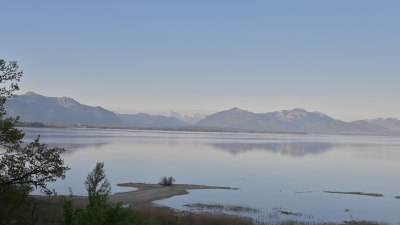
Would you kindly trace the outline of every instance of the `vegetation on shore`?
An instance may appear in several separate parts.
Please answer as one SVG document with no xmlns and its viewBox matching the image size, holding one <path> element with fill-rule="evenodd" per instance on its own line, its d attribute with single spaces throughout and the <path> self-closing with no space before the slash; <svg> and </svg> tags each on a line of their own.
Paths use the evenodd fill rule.
<svg viewBox="0 0 400 225">
<path fill-rule="evenodd" d="M 114 206 L 107 203 L 108 197 L 111 192 L 111 187 L 106 177 L 104 167 L 104 163 L 97 163 L 94 169 L 86 178 L 85 184 L 88 195 L 88 203 L 85 208 L 78 209 L 74 209 L 74 201 L 71 190 L 71 193 L 68 199 L 64 197 L 62 225 L 96 225 L 100 224 L 115 225 L 140 225 L 138 224 L 156 225 L 161 224 L 155 219 L 146 217 L 143 215 L 137 212 L 127 208 L 123 208 L 121 203 Z"/>
<path fill-rule="evenodd" d="M 18 127 L 27 127 L 42 128 L 46 127 L 46 125 L 42 123 L 38 122 L 22 122 L 20 121 L 16 123 L 15 126 Z"/>
<path fill-rule="evenodd" d="M 353 220 L 349 221 L 344 221 L 340 223 L 320 222 L 313 222 L 297 221 L 291 220 L 271 223 L 255 221 L 247 217 L 232 215 L 222 213 L 200 212 L 191 212 L 187 211 L 183 212 L 178 212 L 168 207 L 152 206 L 146 206 L 130 208 L 125 208 L 120 205 L 109 208 L 109 215 L 113 214 L 121 216 L 127 215 L 125 221 L 113 224 L 133 224 L 156 225 L 336 225 L 340 224 L 347 225 L 383 225 L 386 223 L 381 223 L 370 221 L 357 221 Z M 52 201 L 55 197 L 50 197 L 50 198 L 38 200 L 36 207 L 34 224 L 47 225 L 57 225 L 64 224 L 63 209 L 63 202 L 62 198 L 55 199 L 57 201 Z M 73 204 L 72 206 L 73 212 L 78 214 L 85 210 L 87 206 L 87 201 L 83 202 L 74 198 Z"/>
</svg>

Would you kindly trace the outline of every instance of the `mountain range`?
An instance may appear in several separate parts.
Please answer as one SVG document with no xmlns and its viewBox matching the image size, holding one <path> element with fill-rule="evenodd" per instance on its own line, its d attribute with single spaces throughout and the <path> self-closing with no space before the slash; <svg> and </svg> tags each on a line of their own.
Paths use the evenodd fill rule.
<svg viewBox="0 0 400 225">
<path fill-rule="evenodd" d="M 27 122 L 38 122 L 49 125 L 81 125 L 130 127 L 155 128 L 185 128 L 205 130 L 243 131 L 260 132 L 290 132 L 323 133 L 358 134 L 387 135 L 400 135 L 400 120 L 393 118 L 384 118 L 361 120 L 350 122 L 341 121 L 319 112 L 310 112 L 303 109 L 296 108 L 291 110 L 287 110 L 264 113 L 255 113 L 240 109 L 235 107 L 231 109 L 215 113 L 208 116 L 204 114 L 190 115 L 186 115 L 186 122 L 181 120 L 185 119 L 185 114 L 174 112 L 170 112 L 163 115 L 152 115 L 143 113 L 133 114 L 118 114 L 98 106 L 94 107 L 82 104 L 69 97 L 47 97 L 29 91 L 28 93 L 10 98 L 5 105 L 8 116 L 20 116 L 20 121 Z"/>
<path fill-rule="evenodd" d="M 20 121 L 27 122 L 40 122 L 46 124 L 71 125 L 72 124 L 85 124 L 108 125 L 123 125 L 122 121 L 117 115 L 110 111 L 98 106 L 97 107 L 93 107 L 81 104 L 73 99 L 68 97 L 63 97 L 59 98 L 55 97 L 47 97 L 31 92 L 26 93 L 26 94 L 13 97 L 7 100 L 5 106 L 8 115 L 13 116 L 20 116 Z"/>
<path fill-rule="evenodd" d="M 160 115 L 151 115 L 144 113 L 139 113 L 137 114 L 132 115 L 126 114 L 118 114 L 119 118 L 123 121 L 124 124 L 128 126 L 141 127 L 177 127 L 188 126 L 189 124 L 174 117 L 168 117 Z"/>
<path fill-rule="evenodd" d="M 384 119 L 362 120 L 351 122 L 346 122 L 334 119 L 320 112 L 309 112 L 303 109 L 296 108 L 292 110 L 287 110 L 264 113 L 255 113 L 237 108 L 231 108 L 233 109 L 219 112 L 209 116 L 197 124 L 198 126 L 207 127 L 211 127 L 228 128 L 246 131 L 291 132 L 322 133 L 360 134 L 394 135 L 400 133 L 400 121 L 396 119 Z"/>
<path fill-rule="evenodd" d="M 147 127 L 187 126 L 188 124 L 173 117 L 155 116 L 142 113 L 133 115 L 118 114 L 98 106 L 94 107 L 82 104 L 69 97 L 48 97 L 37 94 L 33 92 L 28 92 L 28 93 L 10 98 L 6 102 L 5 106 L 8 116 L 19 116 L 21 122 L 38 122 L 49 125 L 82 125 L 105 126 L 124 126 Z"/>
</svg>

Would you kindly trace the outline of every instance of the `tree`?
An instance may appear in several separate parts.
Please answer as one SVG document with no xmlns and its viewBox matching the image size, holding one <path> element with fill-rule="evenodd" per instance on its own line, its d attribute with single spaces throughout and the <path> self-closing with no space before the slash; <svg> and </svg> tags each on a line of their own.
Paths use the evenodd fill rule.
<svg viewBox="0 0 400 225">
<path fill-rule="evenodd" d="M 22 143 L 22 139 L 24 135 L 23 132 L 15 128 L 15 124 L 18 120 L 18 118 L 3 118 L 6 116 L 6 112 L 4 108 L 4 105 L 7 99 L 12 96 L 15 91 L 19 90 L 18 82 L 19 82 L 23 72 L 19 71 L 17 63 L 15 61 L 7 63 L 4 59 L 0 59 L 0 121 L 0 146 L 3 146 L 7 151 L 7 147 L 12 147 Z"/>
<path fill-rule="evenodd" d="M 88 193 L 89 203 L 89 208 L 100 208 L 106 205 L 107 200 L 109 195 L 111 192 L 111 187 L 109 181 L 107 180 L 104 168 L 104 162 L 98 162 L 92 172 L 88 174 L 87 179 L 86 177 L 85 185 Z"/>
<path fill-rule="evenodd" d="M 4 106 L 7 99 L 13 96 L 15 91 L 19 90 L 18 84 L 23 73 L 19 68 L 17 62 L 13 61 L 7 63 L 4 59 L 0 59 L 0 154 L 0 197 L 12 199 L 15 197 L 19 197 L 21 201 L 25 200 L 32 189 L 34 187 L 49 195 L 55 193 L 54 190 L 49 190 L 46 183 L 55 181 L 58 178 L 65 178 L 65 173 L 69 168 L 64 165 L 64 161 L 60 156 L 65 150 L 57 147 L 51 148 L 44 144 L 40 143 L 39 137 L 32 142 L 27 144 L 23 142 L 24 133 L 15 127 L 19 118 L 7 117 L 7 113 Z M 7 221 L 18 207 L 10 205 L 15 201 L 0 201 L 0 211 L 0 223 L 9 223 Z"/>
<path fill-rule="evenodd" d="M 0 187 L 5 187 L 13 185 L 24 185 L 33 186 L 40 189 L 45 194 L 50 195 L 54 193 L 54 190 L 49 190 L 47 187 L 47 182 L 51 182 L 56 181 L 57 178 L 65 178 L 65 172 L 68 168 L 63 165 L 64 161 L 60 156 L 64 149 L 55 147 L 56 148 L 48 148 L 46 144 L 41 144 L 38 138 L 25 146 L 15 145 L 7 149 L 0 160 L 1 165 L 0 168 Z"/>
<path fill-rule="evenodd" d="M 107 225 L 160 225 L 161 223 L 156 219 L 145 215 L 137 211 L 122 206 L 122 203 L 118 203 L 117 205 L 113 206 L 106 202 L 111 191 L 111 187 L 106 177 L 104 167 L 104 163 L 98 162 L 92 172 L 89 173 L 86 179 L 85 183 L 88 194 L 89 203 L 85 209 L 81 210 L 74 210 L 73 205 L 73 200 L 72 191 L 70 191 L 70 195 L 68 199 L 64 197 L 63 214 L 64 217 L 62 225 L 96 225 L 100 224 Z"/>
<path fill-rule="evenodd" d="M 85 211 L 83 212 L 75 218 L 69 219 L 70 212 L 69 212 L 72 207 L 72 202 L 64 201 L 64 205 L 68 207 L 64 207 L 64 224 L 98 225 L 96 224 L 116 224 L 114 223 L 109 223 L 111 218 L 115 218 L 107 214 L 116 210 L 118 211 L 121 210 L 117 208 L 113 209 L 107 202 L 108 197 L 111 192 L 111 187 L 106 177 L 104 166 L 104 162 L 98 162 L 92 172 L 89 173 L 86 179 L 85 184 L 88 194 L 89 203 Z"/>
</svg>

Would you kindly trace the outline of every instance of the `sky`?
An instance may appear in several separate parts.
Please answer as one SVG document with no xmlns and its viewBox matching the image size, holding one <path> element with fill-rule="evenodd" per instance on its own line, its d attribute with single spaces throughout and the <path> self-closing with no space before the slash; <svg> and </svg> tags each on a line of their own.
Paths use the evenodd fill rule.
<svg viewBox="0 0 400 225">
<path fill-rule="evenodd" d="M 380 0 L 308 0 L 252 1 L 224 0 L 182 1 L 171 0 L 121 1 L 55 1 L 51 0 L 23 1 L 0 0 L 0 58 L 17 61 L 24 74 L 20 84 L 20 94 L 31 91 L 48 96 L 69 96 L 84 104 L 103 107 L 121 113 L 176 111 L 218 111 L 236 107 L 258 113 L 297 108 L 323 112 L 335 118 L 347 121 L 359 119 L 382 117 L 400 117 L 400 5 L 400 1 Z"/>
</svg>

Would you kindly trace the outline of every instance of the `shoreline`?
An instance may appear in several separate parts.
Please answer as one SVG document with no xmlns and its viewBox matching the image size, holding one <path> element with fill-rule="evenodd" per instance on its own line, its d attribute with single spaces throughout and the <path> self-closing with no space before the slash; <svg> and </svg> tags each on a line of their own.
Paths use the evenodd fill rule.
<svg viewBox="0 0 400 225">
<path fill-rule="evenodd" d="M 193 126 L 171 127 L 147 127 L 125 126 L 106 126 L 84 125 L 61 125 L 43 124 L 40 126 L 33 126 L 20 124 L 16 127 L 25 128 L 44 128 L 67 129 L 102 129 L 125 130 L 150 131 L 165 131 L 178 132 L 213 133 L 239 133 L 262 134 L 293 134 L 306 135 L 311 134 L 307 132 L 285 131 L 274 131 L 252 130 L 248 130 L 244 129 L 209 127 Z"/>
<path fill-rule="evenodd" d="M 115 126 L 104 126 L 82 125 L 50 125 L 36 126 L 24 125 L 20 124 L 15 127 L 22 128 L 43 128 L 66 129 L 98 129 L 125 130 L 148 131 L 182 132 L 205 133 L 227 133 L 238 134 L 242 133 L 247 134 L 261 134 L 284 135 L 328 135 L 351 136 L 356 136 L 389 137 L 400 137 L 400 133 L 398 134 L 381 134 L 377 133 L 349 132 L 316 132 L 294 131 L 279 131 L 257 130 L 250 130 L 230 128 L 206 127 L 193 126 L 173 127 L 149 127 Z"/>
<path fill-rule="evenodd" d="M 128 191 L 124 192 L 119 192 L 112 194 L 108 195 L 108 203 L 115 205 L 121 203 L 130 207 L 137 208 L 149 206 L 155 206 L 154 201 L 165 199 L 176 196 L 189 194 L 189 190 L 212 190 L 210 189 L 219 190 L 240 190 L 237 188 L 226 187 L 216 186 L 198 185 L 190 184 L 175 184 L 171 186 L 162 186 L 158 184 L 138 183 L 131 182 L 127 183 L 123 183 L 117 184 L 118 186 L 125 187 L 137 188 L 137 190 Z M 63 200 L 64 198 L 68 198 L 68 195 L 47 196 L 43 195 L 30 195 L 36 199 L 44 201 L 51 204 L 56 204 Z M 75 205 L 79 206 L 79 208 L 84 208 L 89 203 L 88 196 L 72 195 L 73 200 Z"/>
</svg>

